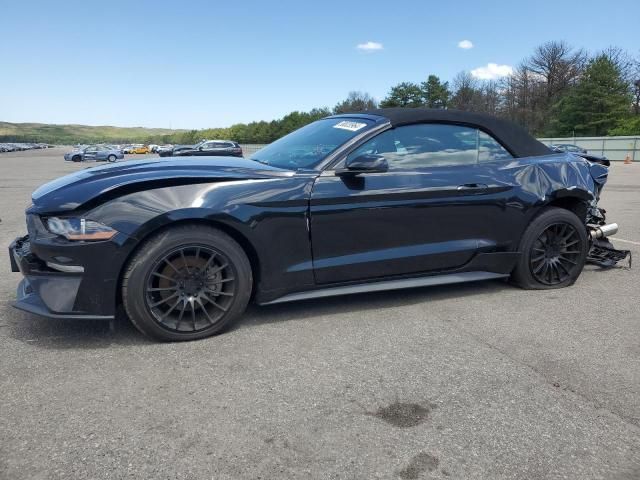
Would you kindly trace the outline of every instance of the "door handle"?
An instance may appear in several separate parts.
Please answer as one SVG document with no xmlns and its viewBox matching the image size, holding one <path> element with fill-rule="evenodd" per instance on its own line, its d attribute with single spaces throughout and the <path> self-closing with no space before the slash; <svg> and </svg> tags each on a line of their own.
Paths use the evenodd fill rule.
<svg viewBox="0 0 640 480">
<path fill-rule="evenodd" d="M 462 194 L 472 195 L 476 195 L 484 193 L 488 188 L 488 184 L 472 183 L 464 184 L 457 187 L 458 192 Z"/>
</svg>

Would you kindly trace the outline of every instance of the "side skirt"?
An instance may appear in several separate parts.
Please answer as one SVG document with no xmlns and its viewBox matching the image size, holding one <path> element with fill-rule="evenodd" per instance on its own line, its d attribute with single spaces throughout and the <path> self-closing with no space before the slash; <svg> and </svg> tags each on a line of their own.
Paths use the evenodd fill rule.
<svg viewBox="0 0 640 480">
<path fill-rule="evenodd" d="M 380 281 L 357 284 L 335 287 L 330 287 L 289 294 L 261 304 L 266 305 L 309 299 L 352 294 L 379 291 L 449 284 L 495 279 L 508 277 L 510 274 L 505 274 L 480 271 L 473 271 L 430 276 L 425 277 Z"/>
</svg>

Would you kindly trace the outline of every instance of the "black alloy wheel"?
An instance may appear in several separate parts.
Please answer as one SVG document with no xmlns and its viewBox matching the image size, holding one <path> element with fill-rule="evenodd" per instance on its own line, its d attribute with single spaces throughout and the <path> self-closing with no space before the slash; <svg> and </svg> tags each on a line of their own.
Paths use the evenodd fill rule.
<svg viewBox="0 0 640 480">
<path fill-rule="evenodd" d="M 532 275 L 540 284 L 551 285 L 557 285 L 563 283 L 573 275 L 578 267 L 579 258 L 582 253 L 581 245 L 581 239 L 576 230 L 572 225 L 565 223 L 555 223 L 547 227 L 536 239 L 530 252 L 530 267 Z"/>
<path fill-rule="evenodd" d="M 220 320 L 228 310 L 235 294 L 235 272 L 228 258 L 220 252 L 204 245 L 185 245 L 172 250 L 160 259 L 153 268 L 147 279 L 145 299 L 147 306 L 160 326 L 176 332 L 198 332 L 210 327 Z"/>
<path fill-rule="evenodd" d="M 520 287 L 527 289 L 547 289 L 560 288 L 572 285 L 582 272 L 590 245 L 587 229 L 585 223 L 572 211 L 557 207 L 545 207 L 531 222 L 524 231 L 517 250 L 520 255 L 511 276 L 511 280 Z"/>
<path fill-rule="evenodd" d="M 145 240 L 128 263 L 122 277 L 122 299 L 125 310 L 132 323 L 143 333 L 153 338 L 166 341 L 180 341 L 204 338 L 221 332 L 242 315 L 251 297 L 253 286 L 253 276 L 252 267 L 242 247 L 232 237 L 217 229 L 203 224 L 187 224 L 169 228 Z"/>
</svg>

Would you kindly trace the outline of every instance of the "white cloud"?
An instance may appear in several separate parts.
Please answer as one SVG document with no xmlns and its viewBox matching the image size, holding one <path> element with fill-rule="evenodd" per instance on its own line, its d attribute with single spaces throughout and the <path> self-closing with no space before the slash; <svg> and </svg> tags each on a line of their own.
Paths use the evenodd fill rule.
<svg viewBox="0 0 640 480">
<path fill-rule="evenodd" d="M 473 43 L 469 40 L 463 40 L 459 42 L 458 43 L 458 47 L 462 49 L 470 49 L 474 47 Z"/>
<path fill-rule="evenodd" d="M 368 42 L 360 44 L 359 44 L 355 47 L 359 50 L 367 52 L 373 52 L 378 51 L 383 49 L 383 45 L 381 43 L 369 41 Z"/>
<path fill-rule="evenodd" d="M 471 75 L 479 79 L 488 80 L 494 80 L 498 78 L 508 76 L 513 73 L 513 67 L 506 65 L 499 65 L 495 63 L 489 63 L 485 66 L 481 67 L 471 70 Z"/>
</svg>

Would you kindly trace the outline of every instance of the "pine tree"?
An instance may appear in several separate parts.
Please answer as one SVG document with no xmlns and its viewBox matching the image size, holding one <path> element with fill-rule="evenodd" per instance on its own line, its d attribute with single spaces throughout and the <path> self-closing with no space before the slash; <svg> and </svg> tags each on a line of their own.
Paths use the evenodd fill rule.
<svg viewBox="0 0 640 480">
<path fill-rule="evenodd" d="M 451 95 L 448 86 L 448 82 L 441 82 L 438 76 L 434 75 L 429 75 L 427 81 L 422 83 L 421 87 L 422 87 L 424 98 L 424 103 L 425 107 L 442 109 L 447 108 Z"/>
<path fill-rule="evenodd" d="M 569 135 L 600 136 L 605 135 L 619 124 L 621 120 L 629 115 L 632 102 L 629 86 L 624 80 L 620 69 L 604 54 L 596 57 L 589 62 L 580 81 L 554 106 L 554 117 L 551 125 L 552 135 Z"/>
<path fill-rule="evenodd" d="M 411 82 L 403 82 L 393 87 L 387 97 L 380 103 L 380 107 L 384 108 L 393 107 L 418 107 L 423 106 L 423 92 L 420 86 Z"/>
</svg>

